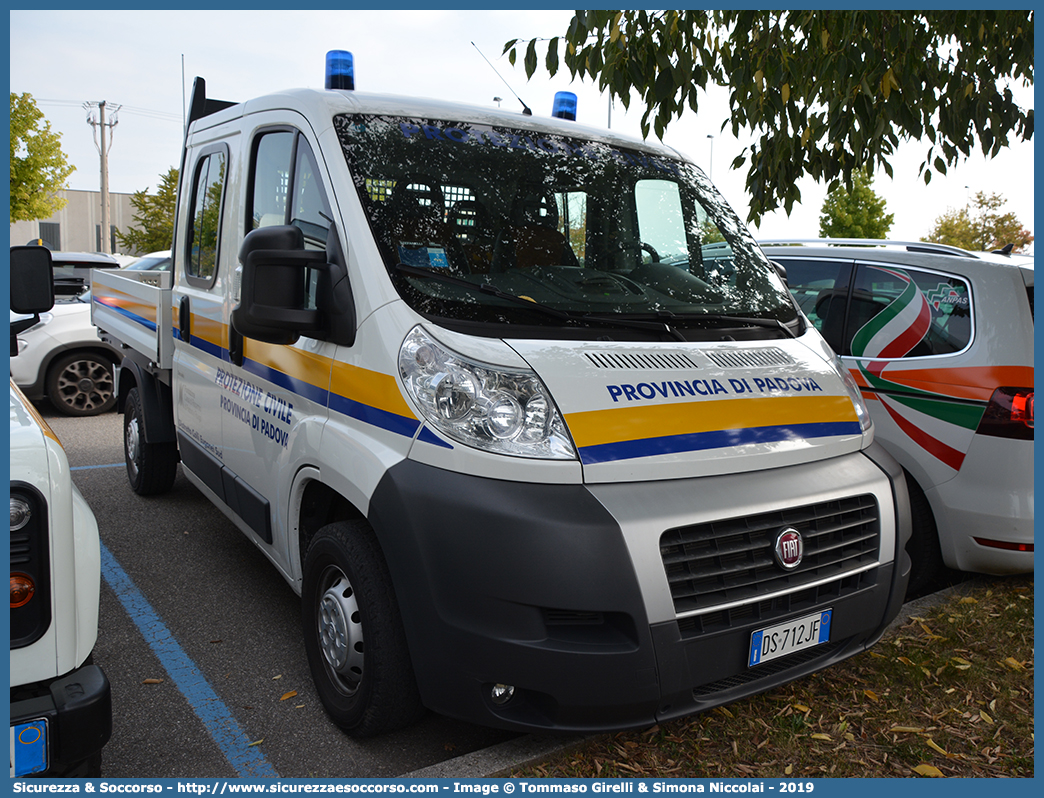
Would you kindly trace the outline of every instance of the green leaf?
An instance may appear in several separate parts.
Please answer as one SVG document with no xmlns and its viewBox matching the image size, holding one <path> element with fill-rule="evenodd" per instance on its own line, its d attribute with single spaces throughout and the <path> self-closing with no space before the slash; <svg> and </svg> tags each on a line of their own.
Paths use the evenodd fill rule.
<svg viewBox="0 0 1044 798">
<path fill-rule="evenodd" d="M 559 56 L 558 47 L 559 37 L 554 37 L 549 42 L 545 65 L 550 75 L 553 76 L 557 73 L 559 64 Z"/>
<path fill-rule="evenodd" d="M 537 63 L 536 40 L 535 39 L 529 41 L 525 58 L 524 63 L 527 78 L 531 78 L 536 70 Z"/>
</svg>

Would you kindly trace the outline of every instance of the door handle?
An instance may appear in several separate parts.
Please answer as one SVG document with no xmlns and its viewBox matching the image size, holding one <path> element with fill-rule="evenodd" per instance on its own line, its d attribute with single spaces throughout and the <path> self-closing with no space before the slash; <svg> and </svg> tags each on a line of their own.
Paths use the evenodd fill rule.
<svg viewBox="0 0 1044 798">
<path fill-rule="evenodd" d="M 190 342 L 191 330 L 191 323 L 190 302 L 188 296 L 182 296 L 179 303 L 179 312 L 178 327 L 181 340 L 187 343 Z"/>
</svg>

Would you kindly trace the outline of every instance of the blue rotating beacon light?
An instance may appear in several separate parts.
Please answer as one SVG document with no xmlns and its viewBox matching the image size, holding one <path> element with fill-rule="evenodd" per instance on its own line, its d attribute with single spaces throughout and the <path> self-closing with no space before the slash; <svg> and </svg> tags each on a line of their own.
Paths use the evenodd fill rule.
<svg viewBox="0 0 1044 798">
<path fill-rule="evenodd" d="M 555 94 L 553 105 L 552 117 L 566 119 L 575 121 L 576 117 L 577 103 L 577 97 L 575 93 L 564 91 L 560 91 Z"/>
<path fill-rule="evenodd" d="M 326 56 L 326 70 L 325 89 L 333 89 L 354 90 L 355 86 L 354 75 L 354 60 L 351 52 L 342 50 L 330 50 Z"/>
</svg>

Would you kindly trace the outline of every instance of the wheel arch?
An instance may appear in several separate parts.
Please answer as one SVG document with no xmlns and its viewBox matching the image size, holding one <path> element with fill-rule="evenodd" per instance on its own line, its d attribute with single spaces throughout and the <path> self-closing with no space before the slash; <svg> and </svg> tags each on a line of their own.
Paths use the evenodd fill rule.
<svg viewBox="0 0 1044 798">
<path fill-rule="evenodd" d="M 41 363 L 39 379 L 43 385 L 49 376 L 55 362 L 72 354 L 91 354 L 99 356 L 110 362 L 115 370 L 119 364 L 119 357 L 109 348 L 97 343 L 85 342 L 81 343 L 67 344 L 51 350 Z"/>
<path fill-rule="evenodd" d="M 296 588 L 300 590 L 305 555 L 312 540 L 321 528 L 337 521 L 366 520 L 365 514 L 351 501 L 321 479 L 321 471 L 312 467 L 306 467 L 298 472 L 291 505 L 290 529 L 296 531 L 296 545 L 290 545 L 292 561 L 293 582 Z"/>
<path fill-rule="evenodd" d="M 141 398 L 144 420 L 144 436 L 147 443 L 165 443 L 177 441 L 173 415 L 173 399 L 170 387 L 162 383 L 135 361 L 127 357 L 120 364 L 116 375 L 117 403 L 116 409 L 119 414 L 125 411 L 127 394 L 136 387 Z"/>
</svg>

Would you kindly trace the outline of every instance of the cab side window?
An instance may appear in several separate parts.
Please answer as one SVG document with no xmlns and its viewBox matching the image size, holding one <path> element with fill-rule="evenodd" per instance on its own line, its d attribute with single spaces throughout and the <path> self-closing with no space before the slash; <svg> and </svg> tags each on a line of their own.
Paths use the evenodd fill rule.
<svg viewBox="0 0 1044 798">
<path fill-rule="evenodd" d="M 188 241 L 189 251 L 187 259 L 186 275 L 190 283 L 207 286 L 212 285 L 215 277 L 218 253 L 220 220 L 223 190 L 225 184 L 227 156 L 222 148 L 202 155 L 197 164 L 193 184 L 192 209 Z"/>
<path fill-rule="evenodd" d="M 295 225 L 303 231 L 306 249 L 324 249 L 331 224 L 331 212 L 323 190 L 315 158 L 307 142 L 299 133 L 281 130 L 260 135 L 255 145 L 254 162 L 252 166 L 251 229 L 275 225 Z"/>
<path fill-rule="evenodd" d="M 332 221 L 330 206 L 326 198 L 316 160 L 308 143 L 298 131 L 278 129 L 264 132 L 255 139 L 251 169 L 248 229 L 254 229 L 276 225 L 293 225 L 302 230 L 305 250 L 325 250 Z M 316 308 L 318 273 L 313 270 L 305 270 L 306 307 Z"/>
<path fill-rule="evenodd" d="M 279 131 L 262 134 L 255 143 L 252 171 L 252 188 L 250 229 L 286 224 L 287 197 L 290 178 L 292 152 L 295 138 L 294 133 L 289 131 Z"/>
</svg>

